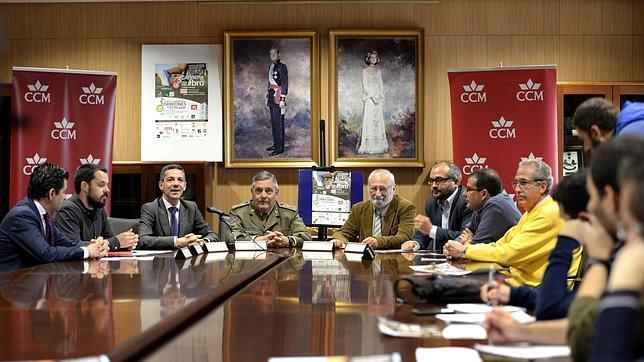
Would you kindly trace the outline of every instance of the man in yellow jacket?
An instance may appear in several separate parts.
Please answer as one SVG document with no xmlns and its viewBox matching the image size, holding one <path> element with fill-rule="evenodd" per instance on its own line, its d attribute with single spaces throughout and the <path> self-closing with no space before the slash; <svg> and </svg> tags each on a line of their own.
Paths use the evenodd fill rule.
<svg viewBox="0 0 644 362">
<path fill-rule="evenodd" d="M 444 254 L 449 257 L 459 257 L 479 261 L 494 262 L 510 267 L 512 278 L 507 281 L 513 285 L 523 285 L 535 287 L 540 284 L 547 265 L 549 256 L 556 244 L 557 236 L 563 224 L 563 220 L 559 215 L 559 209 L 557 203 L 550 197 L 548 193 L 552 185 L 552 172 L 550 166 L 538 159 L 531 159 L 520 162 L 513 184 L 518 206 L 526 210 L 516 226 L 509 229 L 500 239 L 493 243 L 487 244 L 464 245 L 456 241 L 448 241 L 444 249 Z M 576 274 L 580 264 L 581 252 L 580 248 L 573 253 L 573 260 L 569 274 Z"/>
</svg>

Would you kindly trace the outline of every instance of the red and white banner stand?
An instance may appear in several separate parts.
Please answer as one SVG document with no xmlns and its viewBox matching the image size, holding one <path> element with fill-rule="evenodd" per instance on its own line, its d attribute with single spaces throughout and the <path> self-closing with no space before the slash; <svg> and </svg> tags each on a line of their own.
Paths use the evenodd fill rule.
<svg viewBox="0 0 644 362">
<path fill-rule="evenodd" d="M 73 176 L 79 164 L 92 163 L 111 167 L 116 93 L 116 73 L 58 69 L 13 67 L 13 80 L 11 148 L 10 206 L 26 196 L 29 179 L 34 167 L 46 161 L 56 163 L 70 172 L 67 194 L 73 194 Z"/>
<path fill-rule="evenodd" d="M 513 197 L 514 191 L 510 184 L 515 176 L 518 164 L 523 159 L 538 158 L 547 163 L 552 169 L 555 183 L 558 176 L 558 144 L 556 103 L 556 65 L 543 66 L 489 68 L 477 69 L 448 69 L 451 100 L 453 150 L 454 161 L 463 169 L 465 183 L 467 178 L 474 170 L 488 167 L 497 170 L 502 177 L 504 190 Z"/>
</svg>

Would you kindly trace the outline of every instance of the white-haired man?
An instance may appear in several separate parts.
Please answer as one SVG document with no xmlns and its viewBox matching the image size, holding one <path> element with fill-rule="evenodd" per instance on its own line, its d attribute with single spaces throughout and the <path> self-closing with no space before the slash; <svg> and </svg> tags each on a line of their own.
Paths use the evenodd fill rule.
<svg viewBox="0 0 644 362">
<path fill-rule="evenodd" d="M 552 184 L 552 172 L 550 166 L 538 159 L 523 160 L 519 165 L 513 183 L 518 205 L 525 210 L 517 225 L 509 229 L 500 239 L 493 243 L 471 245 L 467 246 L 455 241 L 450 241 L 445 245 L 444 254 L 449 257 L 459 257 L 473 260 L 495 262 L 510 267 L 512 278 L 508 281 L 512 284 L 535 287 L 540 284 L 548 262 L 548 258 L 556 244 L 557 236 L 565 221 L 560 217 L 558 205 L 548 194 Z M 573 261 L 571 265 L 572 275 L 576 274 L 580 261 L 580 249 L 573 254 Z"/>
<path fill-rule="evenodd" d="M 401 244 L 410 239 L 414 231 L 414 224 L 415 206 L 407 200 L 394 194 L 396 189 L 394 174 L 385 169 L 376 169 L 370 175 L 368 179 L 369 200 L 363 201 L 354 205 L 351 210 L 349 217 L 340 230 L 333 235 L 333 241 L 336 247 L 342 247 L 349 242 L 363 242 L 376 249 L 394 248 L 400 248 Z"/>
</svg>

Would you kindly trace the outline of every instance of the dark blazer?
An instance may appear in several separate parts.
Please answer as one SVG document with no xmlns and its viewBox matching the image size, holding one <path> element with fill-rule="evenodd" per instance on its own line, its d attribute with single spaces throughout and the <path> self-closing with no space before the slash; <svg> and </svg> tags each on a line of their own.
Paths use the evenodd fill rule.
<svg viewBox="0 0 644 362">
<path fill-rule="evenodd" d="M 466 207 L 466 200 L 463 186 L 459 186 L 456 191 L 456 195 L 450 208 L 449 228 L 445 229 L 441 227 L 442 223 L 442 212 L 438 200 L 432 197 L 427 198 L 425 212 L 433 224 L 437 226 L 435 245 L 429 235 L 424 235 L 416 230 L 412 239 L 419 243 L 421 249 L 426 249 L 432 247 L 440 251 L 448 240 L 453 240 L 459 237 L 465 227 L 470 221 L 472 217 L 472 211 Z"/>
<path fill-rule="evenodd" d="M 81 247 L 75 246 L 52 224 L 53 246 L 48 243 L 44 232 L 40 215 L 34 201 L 28 198 L 24 198 L 15 205 L 5 217 L 0 225 L 0 272 L 5 272 L 56 261 L 77 260 L 83 260 L 84 253 Z"/>
<path fill-rule="evenodd" d="M 144 204 L 141 209 L 141 213 L 139 231 L 139 240 L 137 245 L 137 249 L 174 249 L 174 237 L 171 232 L 167 211 L 161 196 L 154 201 Z M 201 235 L 203 239 L 211 241 L 218 241 L 217 236 L 205 221 L 195 202 L 181 199 L 181 205 L 179 211 L 179 238 L 191 233 Z"/>
</svg>

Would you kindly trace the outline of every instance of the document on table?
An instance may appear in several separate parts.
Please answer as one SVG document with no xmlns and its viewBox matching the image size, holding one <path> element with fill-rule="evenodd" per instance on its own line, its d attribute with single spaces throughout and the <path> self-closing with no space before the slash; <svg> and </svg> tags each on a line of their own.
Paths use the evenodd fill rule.
<svg viewBox="0 0 644 362">
<path fill-rule="evenodd" d="M 500 356 L 511 358 L 526 359 L 541 359 L 548 358 L 567 357 L 571 355 L 570 347 L 566 345 L 530 345 L 526 344 L 514 345 L 491 345 L 475 344 L 474 348 L 480 352 Z"/>
<path fill-rule="evenodd" d="M 144 256 L 161 254 L 170 253 L 174 251 L 172 250 L 132 250 L 132 254 L 135 256 Z"/>
<path fill-rule="evenodd" d="M 409 267 L 413 270 L 418 272 L 429 273 L 440 275 L 450 275 L 455 276 L 466 275 L 472 272 L 455 267 L 448 263 L 440 263 L 442 264 L 419 265 L 412 265 Z"/>
<path fill-rule="evenodd" d="M 487 332 L 483 325 L 479 324 L 450 324 L 442 330 L 442 334 L 443 338 L 448 339 L 481 339 L 483 340 L 487 338 Z"/>
<path fill-rule="evenodd" d="M 405 323 L 382 317 L 378 317 L 378 328 L 380 332 L 386 335 L 397 337 L 409 337 L 413 338 L 434 337 L 439 337 L 442 335 L 441 328 L 435 325 L 424 325 L 409 323 Z"/>
<path fill-rule="evenodd" d="M 120 257 L 104 257 L 99 260 L 110 261 L 116 261 L 133 260 L 140 261 L 149 260 L 153 260 L 155 256 L 144 256 L 140 257 L 134 256 L 126 256 L 122 257 L 118 256 Z"/>
<path fill-rule="evenodd" d="M 519 311 L 525 311 L 525 308 L 514 306 L 509 305 L 499 306 L 493 307 L 486 304 L 480 303 L 449 303 L 446 307 L 453 310 L 457 313 L 486 313 L 492 311 L 493 309 L 507 311 L 505 312 L 511 313 Z"/>
<path fill-rule="evenodd" d="M 418 347 L 415 352 L 416 360 L 419 362 L 448 361 L 471 362 L 478 362 L 482 361 L 477 351 L 471 348 L 459 347 L 444 347 L 428 348 Z"/>
<path fill-rule="evenodd" d="M 374 250 L 375 253 L 385 254 L 394 253 L 400 253 L 405 252 L 401 249 L 377 249 L 379 250 Z"/>
<path fill-rule="evenodd" d="M 483 324 L 486 317 L 486 313 L 457 313 L 453 314 L 437 314 L 436 318 L 441 320 L 447 323 L 454 323 L 477 324 Z M 518 311 L 511 313 L 511 316 L 520 323 L 525 324 L 534 322 L 536 319 L 523 311 Z"/>
</svg>

